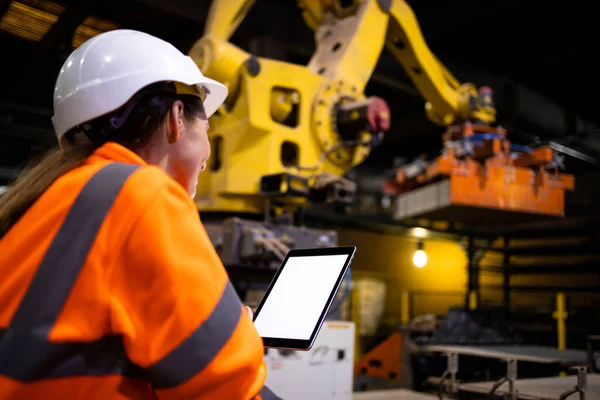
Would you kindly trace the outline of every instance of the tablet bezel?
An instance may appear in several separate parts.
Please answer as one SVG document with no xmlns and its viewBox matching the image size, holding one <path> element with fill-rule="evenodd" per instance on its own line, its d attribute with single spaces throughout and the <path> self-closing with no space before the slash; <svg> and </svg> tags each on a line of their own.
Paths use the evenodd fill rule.
<svg viewBox="0 0 600 400">
<path fill-rule="evenodd" d="M 310 350 L 313 344 L 337 293 L 345 276 L 353 258 L 356 250 L 356 246 L 338 246 L 336 247 L 300 249 L 294 249 L 289 251 L 277 271 L 254 314 L 253 320 L 255 321 L 267 300 L 281 273 L 287 264 L 289 258 L 294 257 L 324 256 L 331 255 L 348 255 L 344 265 L 341 270 L 334 287 L 325 305 L 309 339 L 297 339 L 279 338 L 263 337 L 263 343 L 265 347 L 273 348 L 297 350 L 303 351 Z"/>
</svg>

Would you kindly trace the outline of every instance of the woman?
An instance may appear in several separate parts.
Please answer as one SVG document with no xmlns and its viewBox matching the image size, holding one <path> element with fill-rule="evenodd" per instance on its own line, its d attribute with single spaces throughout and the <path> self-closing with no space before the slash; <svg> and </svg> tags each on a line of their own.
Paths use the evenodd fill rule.
<svg viewBox="0 0 600 400">
<path fill-rule="evenodd" d="M 55 86 L 53 124 L 61 147 L 22 176 L 0 199 L 0 323 L 0 399 L 56 398 L 75 399 L 226 399 L 277 398 L 264 387 L 265 373 L 262 364 L 264 348 L 200 222 L 193 200 L 198 173 L 205 168 L 210 154 L 207 120 L 228 96 L 226 86 L 204 77 L 193 61 L 166 42 L 146 34 L 128 30 L 116 30 L 94 37 L 73 52 L 62 67 Z"/>
</svg>

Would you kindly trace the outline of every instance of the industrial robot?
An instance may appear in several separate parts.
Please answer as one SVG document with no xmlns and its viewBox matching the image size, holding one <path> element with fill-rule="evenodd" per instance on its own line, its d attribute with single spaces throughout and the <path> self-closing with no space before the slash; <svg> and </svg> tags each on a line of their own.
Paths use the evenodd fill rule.
<svg viewBox="0 0 600 400">
<path fill-rule="evenodd" d="M 194 44 L 189 53 L 205 74 L 226 84 L 230 93 L 226 102 L 211 120 L 213 154 L 210 168 L 199 177 L 196 202 L 205 219 L 210 215 L 265 215 L 263 221 L 229 218 L 213 226 L 205 220 L 226 266 L 255 266 L 259 263 L 276 267 L 289 248 L 336 245 L 336 232 L 301 228 L 301 210 L 309 203 L 328 204 L 337 209 L 346 209 L 354 202 L 356 183 L 344 177 L 347 172 L 364 161 L 373 147 L 379 145 L 391 125 L 389 109 L 384 99 L 365 96 L 364 90 L 385 47 L 404 68 L 425 100 L 425 113 L 430 120 L 446 129 L 443 135 L 444 148 L 437 159 L 429 161 L 420 159 L 399 169 L 383 190 L 396 196 L 394 216 L 398 219 L 421 217 L 443 219 L 459 215 L 456 208 L 467 208 L 466 216 L 477 215 L 472 210 L 497 211 L 520 214 L 563 215 L 565 191 L 573 188 L 573 176 L 556 173 L 560 160 L 550 148 L 518 149 L 507 140 L 505 129 L 495 125 L 496 115 L 491 88 L 458 82 L 428 48 L 413 11 L 404 0 L 298 0 L 305 23 L 315 31 L 316 50 L 307 66 L 257 57 L 228 41 L 253 5 L 254 0 L 214 0 L 211 6 L 203 37 Z"/>
</svg>

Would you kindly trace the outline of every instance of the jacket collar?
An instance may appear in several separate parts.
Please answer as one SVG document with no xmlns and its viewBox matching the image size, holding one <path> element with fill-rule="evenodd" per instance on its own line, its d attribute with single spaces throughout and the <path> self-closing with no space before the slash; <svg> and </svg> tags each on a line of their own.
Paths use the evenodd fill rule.
<svg viewBox="0 0 600 400">
<path fill-rule="evenodd" d="M 142 158 L 122 145 L 112 142 L 107 142 L 96 150 L 94 152 L 88 159 L 88 163 L 93 164 L 103 161 L 113 161 L 146 166 L 147 164 Z"/>
</svg>

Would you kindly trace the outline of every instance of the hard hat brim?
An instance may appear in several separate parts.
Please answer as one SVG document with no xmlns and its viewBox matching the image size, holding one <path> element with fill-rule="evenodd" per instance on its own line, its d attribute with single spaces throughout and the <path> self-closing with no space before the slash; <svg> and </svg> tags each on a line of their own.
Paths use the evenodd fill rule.
<svg viewBox="0 0 600 400">
<path fill-rule="evenodd" d="M 201 99 L 205 109 L 206 116 L 207 118 L 213 115 L 224 102 L 228 94 L 228 90 L 227 87 L 220 83 L 209 78 L 204 77 L 198 83 L 188 84 L 179 81 L 175 82 L 175 86 L 177 94 L 182 94 L 196 96 Z"/>
<path fill-rule="evenodd" d="M 219 108 L 223 104 L 226 99 L 228 95 L 228 90 L 226 86 L 212 79 L 203 76 L 203 82 L 197 83 L 198 86 L 203 87 L 206 92 L 206 98 L 203 103 L 205 111 L 207 118 L 211 117 Z"/>
</svg>

